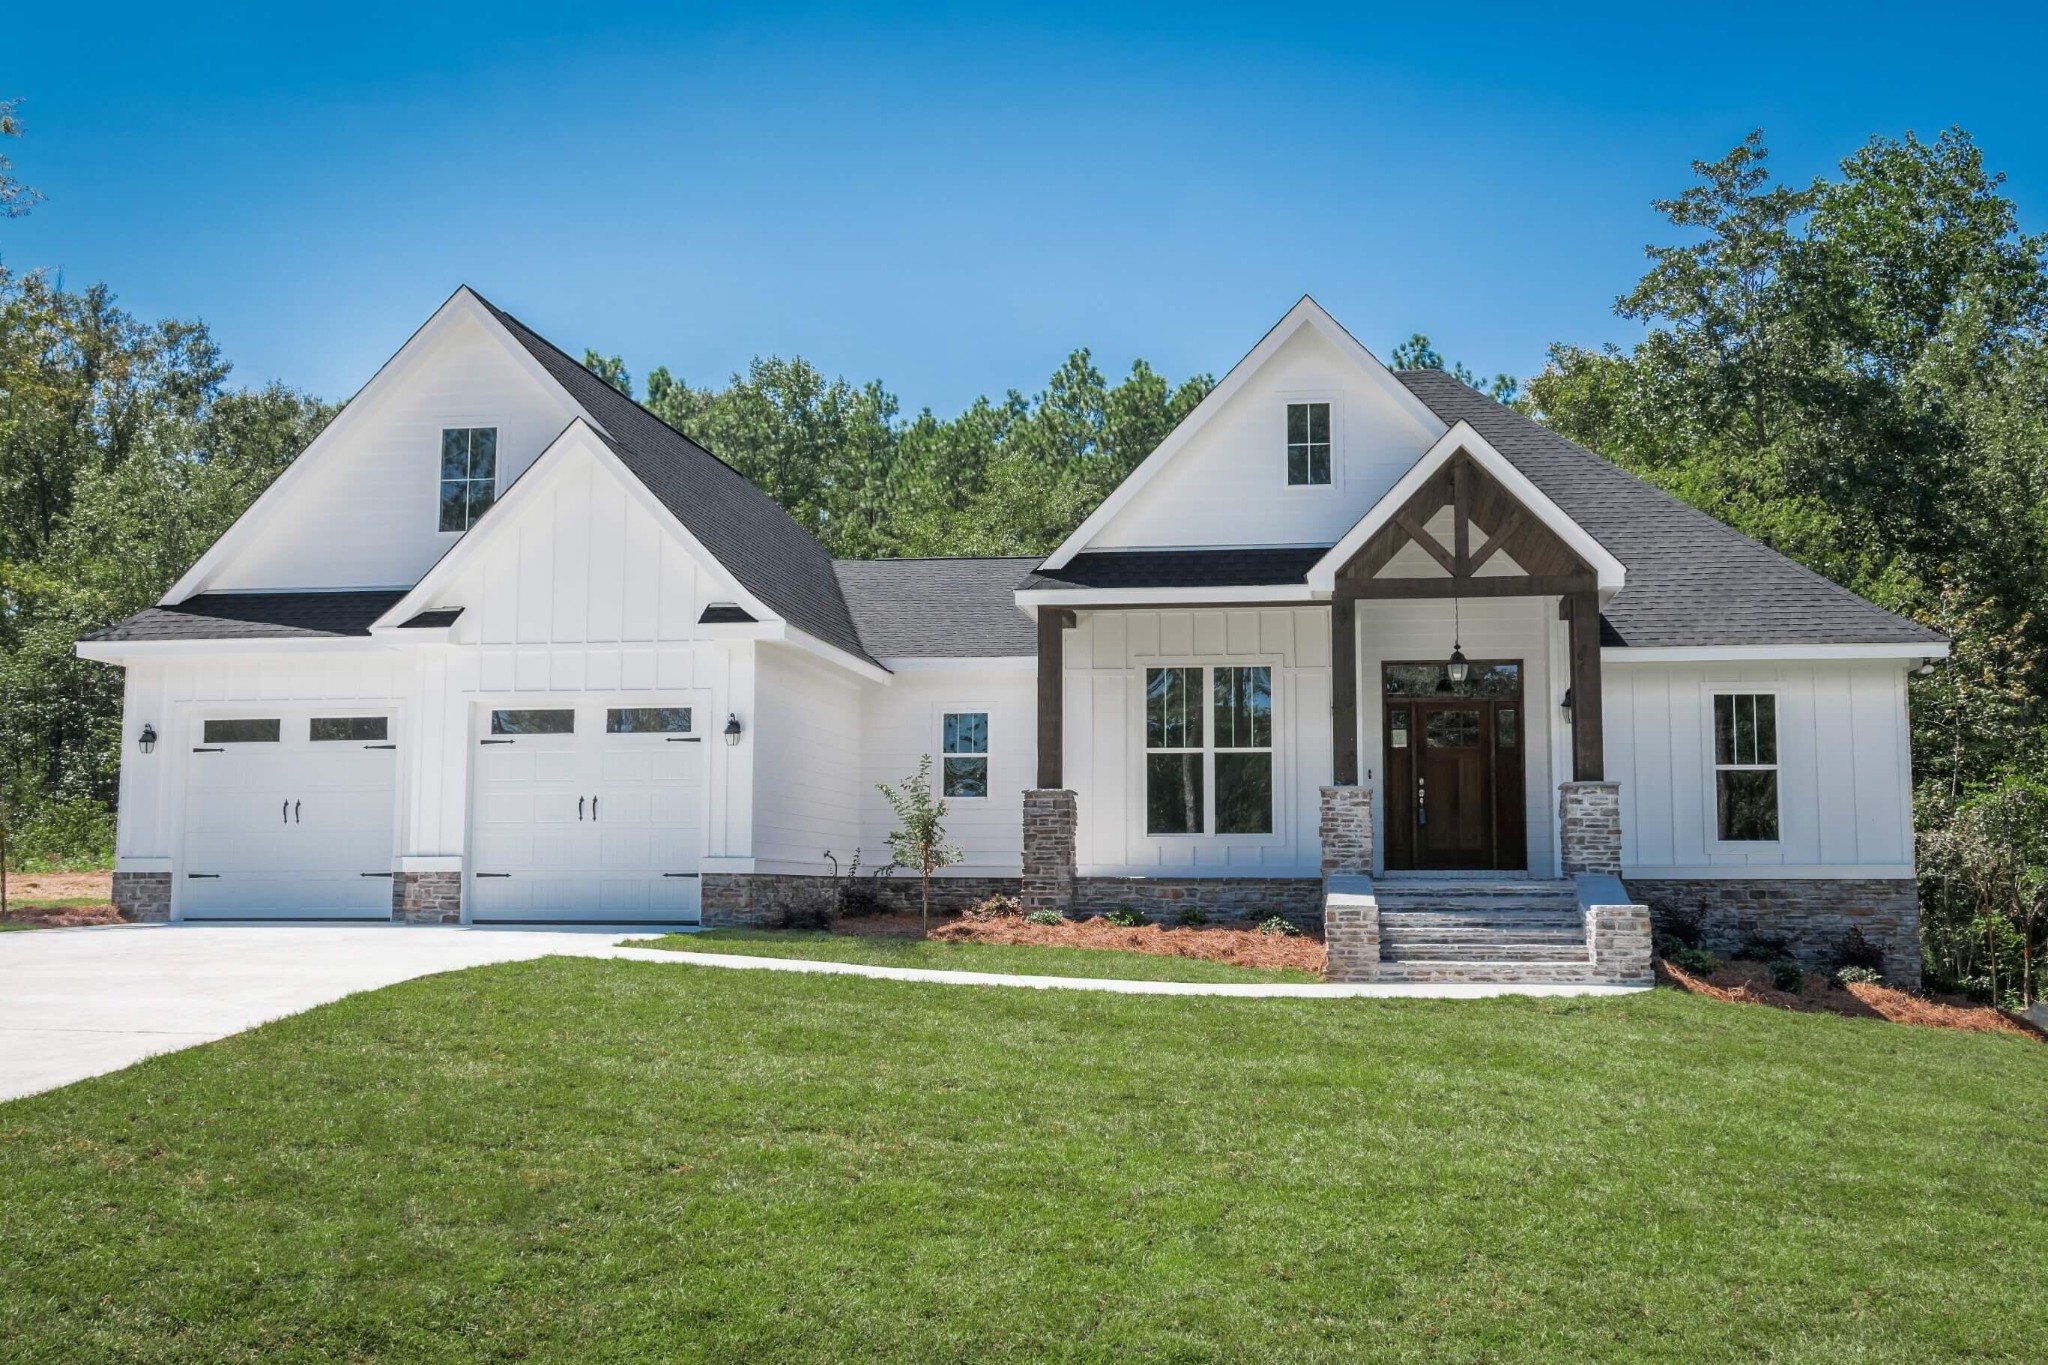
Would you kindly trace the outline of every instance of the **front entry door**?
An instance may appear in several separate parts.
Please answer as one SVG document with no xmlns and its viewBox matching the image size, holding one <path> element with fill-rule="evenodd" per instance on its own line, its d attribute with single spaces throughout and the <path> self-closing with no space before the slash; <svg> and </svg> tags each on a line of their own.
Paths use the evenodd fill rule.
<svg viewBox="0 0 2048 1365">
<path fill-rule="evenodd" d="M 1384 692 L 1387 864 L 1388 869 L 1523 869 L 1526 865 L 1526 823 L 1523 781 L 1520 670 L 1518 664 L 1475 664 L 1466 683 L 1452 686 L 1446 677 L 1410 677 L 1441 665 L 1389 665 Z"/>
</svg>

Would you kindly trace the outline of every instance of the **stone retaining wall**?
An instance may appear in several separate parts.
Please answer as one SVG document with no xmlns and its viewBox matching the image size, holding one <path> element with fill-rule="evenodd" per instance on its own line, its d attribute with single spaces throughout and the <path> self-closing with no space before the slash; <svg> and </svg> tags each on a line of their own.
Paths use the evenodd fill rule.
<svg viewBox="0 0 2048 1365">
<path fill-rule="evenodd" d="M 123 918 L 132 922 L 153 923 L 167 922 L 170 917 L 173 877 L 170 872 L 131 872 L 117 871 L 112 874 L 112 901 Z"/>
<path fill-rule="evenodd" d="M 396 872 L 392 880 L 392 922 L 396 924 L 427 925 L 460 924 L 462 874 L 456 871 Z"/>
<path fill-rule="evenodd" d="M 1893 985 L 1916 989 L 1922 981 L 1916 882 L 1910 879 L 1628 879 L 1634 897 L 1649 904 L 1658 928 L 1668 931 L 1674 917 L 1699 915 L 1702 947 L 1725 957 L 1752 940 L 1786 939 L 1792 955 L 1811 970 L 1824 971 L 1837 967 L 1844 940 L 1852 927 L 1883 954 L 1885 978 Z"/>
</svg>

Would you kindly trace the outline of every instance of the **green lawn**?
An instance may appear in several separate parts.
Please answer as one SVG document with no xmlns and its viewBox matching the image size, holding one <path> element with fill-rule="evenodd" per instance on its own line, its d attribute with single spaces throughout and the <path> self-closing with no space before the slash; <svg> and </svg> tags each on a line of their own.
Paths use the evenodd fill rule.
<svg viewBox="0 0 2048 1365">
<path fill-rule="evenodd" d="M 1305 971 L 1256 969 L 1209 961 L 1123 951 L 1023 945 L 1018 946 L 798 932 L 727 929 L 635 941 L 640 946 L 677 950 L 993 973 L 1185 982 L 1314 983 L 1322 977 Z"/>
<path fill-rule="evenodd" d="M 415 981 L 0 1109 L 0 1358 L 15 1360 L 1297 1360 L 1817 1360 L 2040 1359 L 2048 1340 L 2048 1049 L 2035 1043 L 1716 1003 L 1667 991 L 1616 999 L 1461 1002 L 1253 1001 L 979 989 L 555 958 Z"/>
</svg>

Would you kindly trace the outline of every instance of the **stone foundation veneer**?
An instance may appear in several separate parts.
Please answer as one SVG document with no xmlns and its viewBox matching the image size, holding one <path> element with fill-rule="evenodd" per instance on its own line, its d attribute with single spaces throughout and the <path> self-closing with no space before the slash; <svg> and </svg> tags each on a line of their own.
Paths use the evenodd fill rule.
<svg viewBox="0 0 2048 1365">
<path fill-rule="evenodd" d="M 1842 943 L 1852 928 L 1883 954 L 1885 978 L 1893 985 L 1916 989 L 1921 983 L 1921 955 L 1916 882 L 1910 879 L 1679 879 L 1629 878 L 1629 891 L 1650 907 L 1659 928 L 1668 929 L 1674 917 L 1699 915 L 1702 947 L 1725 957 L 1750 940 L 1785 939 L 1793 956 L 1810 969 L 1826 971 L 1838 966 Z"/>
<path fill-rule="evenodd" d="M 1372 795 L 1370 787 L 1354 786 L 1321 786 L 1319 831 L 1321 846 L 1321 870 L 1325 877 L 1342 874 L 1371 875 L 1373 859 Z"/>
<path fill-rule="evenodd" d="M 1077 793 L 1068 789 L 1039 789 L 1023 791 L 1022 871 L 1020 899 L 1025 911 L 1052 910 L 1065 915 L 1074 908 L 1077 818 Z"/>
<path fill-rule="evenodd" d="M 789 909 L 836 911 L 838 879 L 821 875 L 753 873 L 706 873 L 701 880 L 701 923 L 706 927 L 772 927 Z M 1020 896 L 1020 880 L 1014 877 L 936 876 L 931 883 L 931 908 L 933 914 L 955 914 L 994 895 Z M 916 914 L 921 904 L 919 878 L 899 874 L 888 877 L 859 877 L 858 885 L 873 892 L 890 911 Z"/>
<path fill-rule="evenodd" d="M 1123 906 L 1137 910 L 1151 920 L 1171 925 L 1183 910 L 1200 910 L 1211 922 L 1260 921 L 1277 916 L 1305 929 L 1317 927 L 1323 915 L 1323 881 L 1318 878 L 1196 877 L 1121 877 L 1083 876 L 1076 879 L 1071 911 L 1076 914 L 1100 914 Z"/>
<path fill-rule="evenodd" d="M 462 874 L 456 871 L 394 872 L 392 880 L 392 920 L 394 924 L 427 925 L 460 924 Z"/>
<path fill-rule="evenodd" d="M 1634 901 L 1633 893 L 1611 874 L 1587 874 L 1576 878 L 1580 911 L 1584 915 L 1591 981 L 1608 984 L 1649 986 L 1654 982 L 1651 914 L 1647 906 Z"/>
<path fill-rule="evenodd" d="M 1325 979 L 1330 982 L 1358 982 L 1375 980 L 1381 973 L 1382 946 L 1379 908 L 1371 880 L 1363 875 L 1339 874 L 1327 879 L 1323 902 L 1323 927 L 1326 949 Z"/>
<path fill-rule="evenodd" d="M 173 878 L 171 872 L 131 872 L 117 871 L 112 874 L 112 901 L 122 917 L 132 922 L 151 923 L 167 922 L 170 917 Z"/>
<path fill-rule="evenodd" d="M 1560 784 L 1560 837 L 1561 871 L 1567 878 L 1584 873 L 1618 876 L 1621 870 L 1621 830 L 1619 784 L 1614 782 L 1568 781 Z"/>
</svg>

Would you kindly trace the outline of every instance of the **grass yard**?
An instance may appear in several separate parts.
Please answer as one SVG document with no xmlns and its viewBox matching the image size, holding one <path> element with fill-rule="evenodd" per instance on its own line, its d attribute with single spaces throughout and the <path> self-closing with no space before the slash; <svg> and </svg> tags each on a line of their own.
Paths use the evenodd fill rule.
<svg viewBox="0 0 2048 1365">
<path fill-rule="evenodd" d="M 1313 983 L 1322 980 L 1317 974 L 1297 970 L 1248 968 L 1220 962 L 1111 950 L 908 939 L 872 935 L 724 929 L 640 941 L 640 945 L 665 949 L 992 973 L 1185 982 Z"/>
<path fill-rule="evenodd" d="M 0 1357 L 12 1360 L 1090 1360 L 2039 1359 L 2048 1336 L 2048 1051 L 2035 1042 L 1730 1005 L 1666 990 L 1622 999 L 1441 1002 L 1214 1000 L 950 987 L 553 958 L 413 981 L 0 1110 Z"/>
</svg>

